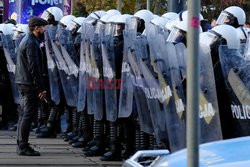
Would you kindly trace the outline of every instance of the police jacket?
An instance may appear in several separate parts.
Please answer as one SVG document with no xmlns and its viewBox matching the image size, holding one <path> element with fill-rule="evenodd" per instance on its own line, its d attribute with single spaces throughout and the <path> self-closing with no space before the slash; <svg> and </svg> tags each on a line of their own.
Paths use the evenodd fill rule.
<svg viewBox="0 0 250 167">
<path fill-rule="evenodd" d="M 42 64 L 41 60 L 42 56 L 42 52 L 40 48 L 40 46 L 39 39 L 32 33 L 28 33 L 23 39 L 20 44 L 18 48 L 17 55 L 16 69 L 15 78 L 15 82 L 18 84 L 34 86 L 39 92 L 45 90 L 44 83 L 42 75 Z"/>
</svg>

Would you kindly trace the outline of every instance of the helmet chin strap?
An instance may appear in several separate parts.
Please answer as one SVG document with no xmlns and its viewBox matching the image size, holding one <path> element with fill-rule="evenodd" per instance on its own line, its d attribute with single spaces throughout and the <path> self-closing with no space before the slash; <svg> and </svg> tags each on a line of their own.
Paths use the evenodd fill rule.
<svg viewBox="0 0 250 167">
<path fill-rule="evenodd" d="M 100 18 L 100 16 L 94 12 L 95 13 L 92 13 L 96 15 L 99 20 Z"/>
<path fill-rule="evenodd" d="M 243 33 L 245 37 L 246 40 L 248 38 L 247 35 L 242 26 L 240 28 Z"/>
</svg>

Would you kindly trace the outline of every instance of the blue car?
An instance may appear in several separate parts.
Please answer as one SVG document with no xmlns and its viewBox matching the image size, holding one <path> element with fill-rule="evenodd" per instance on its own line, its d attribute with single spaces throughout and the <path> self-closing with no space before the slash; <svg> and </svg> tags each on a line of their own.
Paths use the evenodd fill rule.
<svg viewBox="0 0 250 167">
<path fill-rule="evenodd" d="M 200 167 L 250 167 L 250 137 L 243 137 L 227 140 L 223 140 L 204 144 L 200 145 Z M 187 167 L 187 149 L 184 149 L 171 154 L 170 155 L 168 150 L 153 150 L 139 151 L 129 159 L 124 162 L 123 167 L 141 167 L 145 166 L 156 167 Z"/>
</svg>

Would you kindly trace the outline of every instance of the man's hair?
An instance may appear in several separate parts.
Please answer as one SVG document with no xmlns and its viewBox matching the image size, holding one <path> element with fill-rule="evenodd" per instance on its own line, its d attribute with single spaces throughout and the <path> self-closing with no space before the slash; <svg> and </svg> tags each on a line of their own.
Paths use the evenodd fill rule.
<svg viewBox="0 0 250 167">
<path fill-rule="evenodd" d="M 35 30 L 35 27 L 29 27 L 29 31 L 32 32 Z"/>
<path fill-rule="evenodd" d="M 49 23 L 45 20 L 41 18 L 34 16 L 29 19 L 29 24 L 28 22 L 29 29 L 30 31 L 34 31 L 35 27 L 38 26 L 44 26 L 48 24 Z"/>
<path fill-rule="evenodd" d="M 36 27 L 43 27 L 41 26 L 31 26 L 33 27 L 29 27 L 29 31 L 32 32 L 34 31 Z"/>
</svg>

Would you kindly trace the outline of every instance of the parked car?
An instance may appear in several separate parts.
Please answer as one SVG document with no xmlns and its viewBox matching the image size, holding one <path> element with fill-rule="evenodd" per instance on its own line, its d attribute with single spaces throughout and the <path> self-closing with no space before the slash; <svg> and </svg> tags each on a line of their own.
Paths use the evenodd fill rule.
<svg viewBox="0 0 250 167">
<path fill-rule="evenodd" d="M 200 163 L 200 167 L 250 167 L 250 137 L 241 137 L 238 138 L 213 142 L 200 145 L 200 157 L 199 161 Z M 153 150 L 139 151 L 129 159 L 124 162 L 123 167 L 141 167 L 145 166 L 156 167 L 187 167 L 187 149 L 184 149 L 171 154 L 170 154 L 168 150 Z"/>
</svg>

